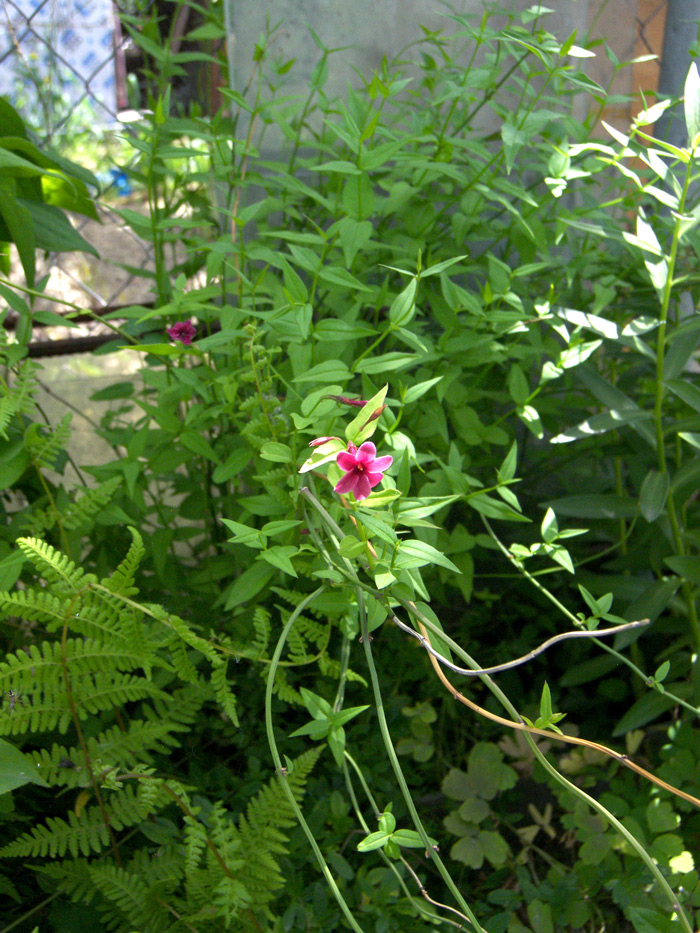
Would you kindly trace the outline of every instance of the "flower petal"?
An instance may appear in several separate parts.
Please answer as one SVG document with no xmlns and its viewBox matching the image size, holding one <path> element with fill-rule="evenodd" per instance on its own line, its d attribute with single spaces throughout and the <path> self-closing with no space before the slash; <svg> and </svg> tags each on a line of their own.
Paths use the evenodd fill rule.
<svg viewBox="0 0 700 933">
<path fill-rule="evenodd" d="M 340 468 L 347 472 L 355 469 L 356 465 L 356 460 L 355 455 L 346 451 L 342 451 L 337 455 L 336 462 Z"/>
<path fill-rule="evenodd" d="M 355 455 L 357 462 L 366 463 L 371 463 L 376 458 L 376 448 L 374 443 L 368 441 L 363 443 L 358 449 L 356 455 Z"/>
<path fill-rule="evenodd" d="M 393 456 L 388 455 L 375 459 L 371 465 L 371 472 L 382 472 L 390 467 L 393 462 Z"/>
<path fill-rule="evenodd" d="M 353 471 L 350 471 L 343 477 L 341 479 L 334 488 L 334 491 L 340 494 L 345 494 L 355 489 L 358 481 L 358 474 Z"/>
<path fill-rule="evenodd" d="M 356 500 L 360 501 L 367 498 L 370 494 L 371 490 L 371 483 L 367 473 L 363 472 L 358 474 L 356 484 L 354 490 L 353 490 Z"/>
<path fill-rule="evenodd" d="M 384 478 L 382 473 L 367 472 L 365 474 L 368 478 L 369 483 L 372 488 L 379 484 Z"/>
</svg>

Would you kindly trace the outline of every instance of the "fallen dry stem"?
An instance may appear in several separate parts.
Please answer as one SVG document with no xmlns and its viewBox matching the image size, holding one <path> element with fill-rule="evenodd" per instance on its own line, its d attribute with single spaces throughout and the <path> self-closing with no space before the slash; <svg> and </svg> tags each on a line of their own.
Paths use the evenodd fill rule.
<svg viewBox="0 0 700 933">
<path fill-rule="evenodd" d="M 604 745 L 589 740 L 531 726 L 521 721 L 517 722 L 504 718 L 481 707 L 460 693 L 448 679 L 436 657 L 429 652 L 430 661 L 439 679 L 454 698 L 480 715 L 509 728 L 561 742 L 593 749 L 615 760 L 661 788 L 683 799 L 700 808 L 700 800 L 664 781 L 635 763 L 626 754 L 620 753 Z M 428 645 L 430 644 L 428 632 L 419 619 L 415 621 Z"/>
</svg>

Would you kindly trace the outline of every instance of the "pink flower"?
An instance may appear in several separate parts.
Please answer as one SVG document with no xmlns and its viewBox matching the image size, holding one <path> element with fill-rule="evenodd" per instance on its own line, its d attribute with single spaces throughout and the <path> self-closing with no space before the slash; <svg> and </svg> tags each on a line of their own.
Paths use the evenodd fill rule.
<svg viewBox="0 0 700 933">
<path fill-rule="evenodd" d="M 315 447 L 323 445 L 332 440 L 340 440 L 336 437 L 330 436 L 323 436 L 310 441 L 308 446 Z"/>
<path fill-rule="evenodd" d="M 335 487 L 335 492 L 342 494 L 352 491 L 357 501 L 365 500 L 370 494 L 372 488 L 379 484 L 383 478 L 383 472 L 389 468 L 393 461 L 393 457 L 389 455 L 377 458 L 375 445 L 371 442 L 365 442 L 358 448 L 350 444 L 347 451 L 340 452 L 337 456 L 337 464 L 346 473 Z"/>
<path fill-rule="evenodd" d="M 174 341 L 179 341 L 186 346 L 190 345 L 197 332 L 193 324 L 188 320 L 183 322 L 178 322 L 166 329 L 168 336 Z"/>
</svg>

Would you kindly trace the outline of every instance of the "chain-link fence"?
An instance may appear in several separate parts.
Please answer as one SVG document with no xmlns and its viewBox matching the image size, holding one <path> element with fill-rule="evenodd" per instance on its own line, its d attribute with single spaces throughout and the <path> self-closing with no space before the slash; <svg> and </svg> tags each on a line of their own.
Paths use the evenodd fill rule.
<svg viewBox="0 0 700 933">
<path fill-rule="evenodd" d="M 75 217 L 75 225 L 100 255 L 99 259 L 76 253 L 51 255 L 44 260 L 41 274 L 49 276 L 45 291 L 47 296 L 56 296 L 81 308 L 104 312 L 116 306 L 140 302 L 149 298 L 148 280 L 138 274 L 153 266 L 152 246 L 129 229 L 110 206 L 129 196 L 128 165 L 116 162 L 112 152 L 126 153 L 127 149 L 117 141 L 129 128 L 121 119 L 128 104 L 125 61 L 128 48 L 116 8 L 110 0 L 0 0 L 0 92 L 11 100 L 42 143 L 80 161 L 81 144 L 88 143 L 91 163 L 100 181 L 103 196 L 99 205 L 100 222 Z M 85 327 L 77 342 L 82 345 L 95 329 Z"/>
<path fill-rule="evenodd" d="M 66 143 L 85 134 L 102 141 L 95 168 L 108 197 L 100 199 L 101 224 L 81 218 L 75 221 L 81 233 L 99 251 L 100 260 L 81 254 L 57 254 L 47 258 L 43 272 L 49 276 L 46 293 L 98 312 L 133 303 L 146 304 L 150 298 L 150 281 L 143 273 L 154 267 L 152 246 L 123 224 L 114 208 L 126 203 L 132 210 L 146 210 L 138 193 L 130 193 L 127 150 L 116 142 L 129 129 L 118 117 L 128 105 L 127 82 L 127 58 L 130 47 L 113 0 L 0 0 L 0 94 L 8 95 L 43 141 L 66 152 Z M 592 24 L 604 10 L 606 39 L 628 57 L 661 54 L 666 0 L 589 0 L 588 20 Z M 628 91 L 655 90 L 658 80 L 658 61 L 650 61 L 638 63 Z M 91 327 L 78 337 L 94 333 Z M 618 29 L 618 35 L 611 34 L 612 24 Z M 622 112 L 619 117 L 623 123 L 628 114 Z M 284 16 L 284 3 L 278 9 Z"/>
</svg>

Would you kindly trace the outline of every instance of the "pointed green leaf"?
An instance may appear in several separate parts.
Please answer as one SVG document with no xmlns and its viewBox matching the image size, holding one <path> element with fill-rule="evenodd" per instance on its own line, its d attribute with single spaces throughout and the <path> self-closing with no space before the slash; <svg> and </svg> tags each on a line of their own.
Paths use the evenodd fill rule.
<svg viewBox="0 0 700 933">
<path fill-rule="evenodd" d="M 684 90 L 684 105 L 685 119 L 688 136 L 688 145 L 694 150 L 698 142 L 696 138 L 700 132 L 700 76 L 695 62 L 692 62 L 686 78 Z"/>
<path fill-rule="evenodd" d="M 647 522 L 653 522 L 663 513 L 670 488 L 670 481 L 668 473 L 650 470 L 643 482 L 640 493 L 640 511 Z"/>
</svg>

